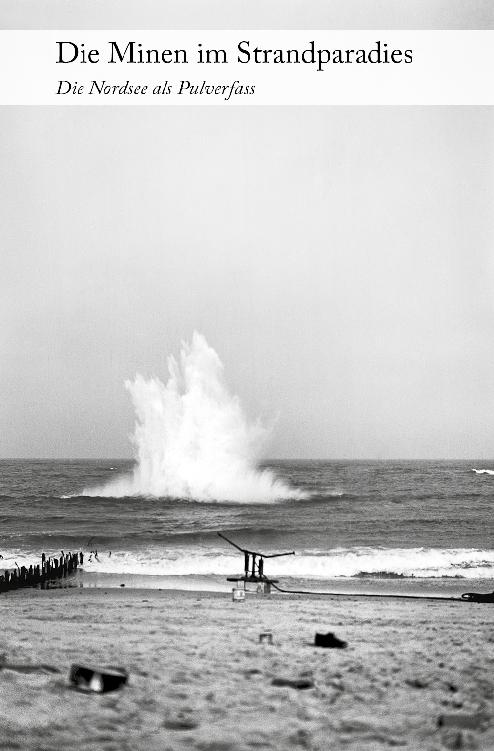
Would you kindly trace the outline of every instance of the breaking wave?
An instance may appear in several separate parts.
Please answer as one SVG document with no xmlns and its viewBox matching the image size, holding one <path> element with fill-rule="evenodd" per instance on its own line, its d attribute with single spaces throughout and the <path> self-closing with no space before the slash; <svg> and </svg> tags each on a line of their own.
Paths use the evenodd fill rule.
<svg viewBox="0 0 494 751">
<path fill-rule="evenodd" d="M 295 556 L 269 560 L 268 574 L 274 576 L 329 578 L 339 577 L 374 576 L 433 578 L 439 577 L 494 578 L 494 550 L 419 548 L 404 549 L 400 548 L 392 549 L 360 547 L 356 548 L 340 548 L 329 551 L 310 550 L 302 551 Z M 185 550 L 181 549 L 174 552 L 134 553 L 114 553 L 111 558 L 104 559 L 98 566 L 99 571 L 116 571 L 116 566 L 123 565 L 119 572 L 136 573 L 153 573 L 165 575 L 226 575 L 237 572 L 242 567 L 238 555 L 227 553 L 222 549 Z"/>
<path fill-rule="evenodd" d="M 183 343 L 179 363 L 172 355 L 168 359 L 168 379 L 166 385 L 158 378 L 145 379 L 140 375 L 124 384 L 130 393 L 136 414 L 136 423 L 132 441 L 135 449 L 136 466 L 132 475 L 119 477 L 100 487 L 85 489 L 82 494 L 95 497 L 113 497 L 144 496 L 180 498 L 209 502 L 215 501 L 264 503 L 293 498 L 304 498 L 303 492 L 284 483 L 268 470 L 260 470 L 256 465 L 269 431 L 258 422 L 248 422 L 238 398 L 229 393 L 223 374 L 223 366 L 216 352 L 209 346 L 204 337 L 195 332 L 191 344 Z"/>
<path fill-rule="evenodd" d="M 334 549 L 330 551 L 304 550 L 294 556 L 266 561 L 266 572 L 269 576 L 278 577 L 327 579 L 338 578 L 441 578 L 494 579 L 494 550 L 469 549 L 413 548 L 390 548 L 354 547 Z M 86 555 L 83 569 L 88 572 L 168 576 L 207 575 L 225 576 L 240 573 L 243 563 L 238 554 L 226 552 L 224 548 L 209 548 L 203 547 L 170 549 L 154 547 L 146 550 L 124 551 L 113 550 L 111 557 L 107 551 L 99 550 L 98 562 Z M 34 562 L 32 557 L 17 550 L 7 551 L 2 566 L 13 567 L 15 559 L 19 565 L 29 565 Z M 60 551 L 47 551 L 48 556 Z"/>
<path fill-rule="evenodd" d="M 477 474 L 481 474 L 494 475 L 494 470 L 486 469 L 478 469 L 472 468 L 472 471 Z"/>
</svg>

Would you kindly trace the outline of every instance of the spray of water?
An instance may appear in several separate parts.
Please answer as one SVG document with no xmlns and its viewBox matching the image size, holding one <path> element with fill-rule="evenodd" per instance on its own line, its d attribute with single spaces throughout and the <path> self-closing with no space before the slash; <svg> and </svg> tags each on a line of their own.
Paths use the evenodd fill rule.
<svg viewBox="0 0 494 751">
<path fill-rule="evenodd" d="M 266 503 L 288 498 L 302 498 L 304 493 L 278 480 L 271 471 L 258 469 L 256 464 L 268 433 L 259 421 L 251 423 L 246 419 L 238 397 L 230 395 L 225 382 L 221 360 L 202 335 L 194 333 L 191 344 L 183 343 L 179 363 L 172 355 L 168 359 L 169 378 L 166 385 L 157 378 L 146 380 L 140 375 L 125 384 L 130 393 L 136 414 L 136 423 L 133 438 L 136 466 L 131 476 L 119 478 L 102 487 L 83 491 L 85 495 L 119 497 L 139 495 L 144 496 L 186 498 L 201 501 L 218 501 Z"/>
</svg>

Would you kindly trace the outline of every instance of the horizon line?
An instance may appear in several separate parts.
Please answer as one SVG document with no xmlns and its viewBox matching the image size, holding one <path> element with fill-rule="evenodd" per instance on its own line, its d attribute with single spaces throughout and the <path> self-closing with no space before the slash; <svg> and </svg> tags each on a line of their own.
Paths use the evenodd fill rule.
<svg viewBox="0 0 494 751">
<path fill-rule="evenodd" d="M 399 457 L 395 458 L 387 457 L 372 458 L 366 457 L 330 457 L 290 458 L 286 457 L 270 458 L 266 458 L 259 461 L 258 464 L 263 464 L 273 462 L 312 462 L 316 461 L 323 462 L 449 462 L 460 461 L 464 462 L 485 461 L 494 461 L 494 455 L 492 458 L 482 457 L 456 457 L 428 458 L 424 457 L 418 458 L 413 458 Z M 137 460 L 130 457 L 46 457 L 5 456 L 7 457 L 0 457 L 0 461 L 57 461 L 76 462 L 93 461 L 104 462 L 108 461 L 121 462 L 136 462 Z"/>
</svg>

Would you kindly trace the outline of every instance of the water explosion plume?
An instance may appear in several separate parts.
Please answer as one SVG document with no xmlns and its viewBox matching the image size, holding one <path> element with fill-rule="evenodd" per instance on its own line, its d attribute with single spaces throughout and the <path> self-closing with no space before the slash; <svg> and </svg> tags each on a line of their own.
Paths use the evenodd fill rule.
<svg viewBox="0 0 494 751">
<path fill-rule="evenodd" d="M 201 334 L 194 333 L 191 344 L 182 343 L 179 364 L 173 356 L 168 357 L 169 378 L 166 385 L 157 378 L 146 379 L 139 375 L 124 384 L 130 393 L 136 414 L 136 422 L 133 440 L 137 464 L 131 476 L 119 478 L 102 487 L 83 491 L 85 495 L 110 497 L 145 496 L 184 498 L 202 501 L 267 502 L 285 498 L 302 498 L 304 493 L 289 487 L 268 470 L 259 470 L 255 462 L 269 432 L 258 422 L 248 423 L 238 398 L 230 394 L 224 381 L 223 366 L 218 356 Z"/>
</svg>

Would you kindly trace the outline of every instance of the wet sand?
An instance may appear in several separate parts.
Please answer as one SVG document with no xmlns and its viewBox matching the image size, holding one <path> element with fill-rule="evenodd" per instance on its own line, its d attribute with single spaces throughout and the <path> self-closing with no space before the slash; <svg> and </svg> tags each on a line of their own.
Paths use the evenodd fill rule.
<svg viewBox="0 0 494 751">
<path fill-rule="evenodd" d="M 0 651 L 10 663 L 48 664 L 60 673 L 25 673 L 3 667 L 0 671 L 0 749 L 140 751 L 259 749 L 367 750 L 397 747 L 415 749 L 494 748 L 494 656 L 493 605 L 450 602 L 272 596 L 233 603 L 230 595 L 207 592 L 83 588 L 40 591 L 21 590 L 0 595 L 1 623 Z M 118 692 L 103 695 L 79 693 L 68 686 L 67 674 L 71 663 L 125 666 L 130 672 L 129 684 Z M 484 712 L 487 720 L 475 729 L 437 728 L 440 714 Z M 349 643 L 345 650 L 320 649 L 313 646 L 314 632 L 331 631 Z M 307 681 L 314 686 L 304 689 L 272 685 L 276 678 Z M 259 632 L 272 630 L 274 645 L 259 644 Z"/>
</svg>

